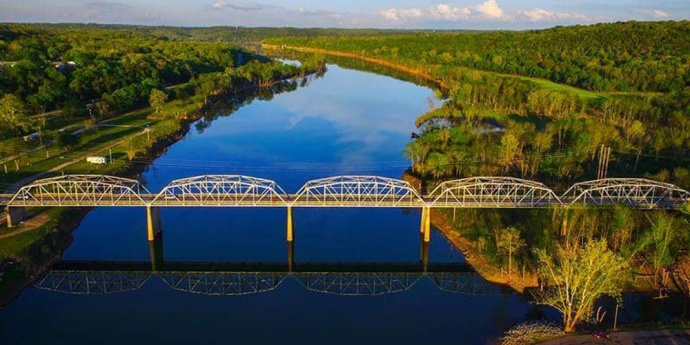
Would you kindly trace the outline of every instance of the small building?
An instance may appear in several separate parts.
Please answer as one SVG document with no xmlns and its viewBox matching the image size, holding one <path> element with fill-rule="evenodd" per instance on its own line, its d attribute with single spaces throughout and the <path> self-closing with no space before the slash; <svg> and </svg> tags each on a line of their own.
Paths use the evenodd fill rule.
<svg viewBox="0 0 690 345">
<path fill-rule="evenodd" d="M 107 157 L 99 156 L 90 156 L 86 158 L 86 160 L 88 163 L 97 164 L 106 164 L 108 163 L 108 159 Z"/>
</svg>

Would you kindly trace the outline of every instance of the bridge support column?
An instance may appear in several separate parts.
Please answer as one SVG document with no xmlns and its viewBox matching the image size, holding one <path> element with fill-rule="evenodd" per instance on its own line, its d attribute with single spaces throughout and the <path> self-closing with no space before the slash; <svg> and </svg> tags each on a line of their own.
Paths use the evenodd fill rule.
<svg viewBox="0 0 690 345">
<path fill-rule="evenodd" d="M 163 247 L 163 237 L 161 233 L 159 236 L 155 236 L 155 238 L 153 241 L 149 241 L 149 247 L 152 271 L 157 271 L 161 270 L 164 264 Z"/>
<path fill-rule="evenodd" d="M 11 228 L 17 225 L 22 221 L 23 221 L 26 216 L 26 211 L 25 207 L 9 207 L 9 205 L 6 209 L 7 225 L 8 228 Z"/>
<path fill-rule="evenodd" d="M 427 272 L 428 262 L 429 246 L 429 242 L 420 241 L 420 262 L 422 266 L 424 272 Z"/>
<path fill-rule="evenodd" d="M 429 207 L 423 207 L 422 210 L 422 216 L 421 220 L 420 231 L 423 235 L 423 241 L 428 243 L 430 240 L 430 224 L 431 212 L 430 214 L 431 208 Z"/>
<path fill-rule="evenodd" d="M 294 241 L 290 241 L 287 245 L 288 265 L 288 272 L 292 272 L 294 267 Z"/>
<path fill-rule="evenodd" d="M 287 209 L 287 241 L 289 242 L 293 242 L 294 238 L 293 229 L 293 215 L 292 206 L 288 206 Z"/>
<path fill-rule="evenodd" d="M 149 205 L 146 206 L 147 216 L 147 232 L 149 241 L 154 241 L 157 235 L 162 231 L 160 218 L 158 208 L 155 208 Z"/>
</svg>

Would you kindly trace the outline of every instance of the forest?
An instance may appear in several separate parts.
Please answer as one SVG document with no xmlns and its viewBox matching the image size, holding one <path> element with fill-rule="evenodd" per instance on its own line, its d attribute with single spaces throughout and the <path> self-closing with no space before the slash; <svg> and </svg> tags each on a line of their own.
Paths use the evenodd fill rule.
<svg viewBox="0 0 690 345">
<path fill-rule="evenodd" d="M 312 47 L 356 53 L 365 56 L 376 57 L 443 75 L 437 68 L 465 67 L 474 69 L 542 78 L 556 82 L 595 91 L 648 92 L 680 91 L 690 83 L 690 43 L 687 39 L 690 34 L 690 21 L 676 22 L 631 22 L 582 26 L 558 27 L 543 30 L 521 31 L 457 32 L 419 33 L 403 35 L 375 35 L 364 37 L 297 37 L 269 39 L 265 43 Z"/>
<path fill-rule="evenodd" d="M 30 151 L 46 142 L 56 142 L 63 148 L 74 148 L 76 138 L 63 131 L 68 128 L 76 132 L 80 127 L 91 129 L 98 122 L 133 110 L 153 106 L 158 114 L 165 104 L 175 101 L 179 109 L 156 115 L 159 119 L 167 115 L 179 119 L 181 114 L 189 113 L 184 103 L 195 102 L 192 97 L 200 97 L 203 104 L 209 97 L 231 89 L 268 86 L 275 81 L 303 76 L 323 67 L 315 61 L 306 61 L 303 67 L 284 65 L 230 43 L 204 42 L 189 40 L 175 40 L 151 34 L 146 30 L 129 27 L 110 27 L 104 26 L 7 24 L 0 26 L 0 141 L 0 157 L 10 157 Z M 26 135 L 37 140 L 20 140 Z M 17 170 L 21 164 L 21 159 L 15 163 Z"/>
</svg>

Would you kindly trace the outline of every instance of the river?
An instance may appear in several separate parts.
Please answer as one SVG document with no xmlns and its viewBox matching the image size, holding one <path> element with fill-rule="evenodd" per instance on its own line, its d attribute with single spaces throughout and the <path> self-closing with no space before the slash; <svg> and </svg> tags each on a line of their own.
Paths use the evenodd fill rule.
<svg viewBox="0 0 690 345">
<path fill-rule="evenodd" d="M 134 290 L 104 294 L 71 294 L 30 287 L 0 313 L 0 344 L 161 344 L 261 344 L 265 343 L 308 344 L 415 344 L 482 344 L 493 341 L 502 331 L 525 318 L 531 306 L 514 293 L 468 294 L 439 289 L 435 281 L 424 276 L 397 292 L 368 296 L 352 296 L 308 290 L 303 280 L 286 278 L 263 292 L 243 295 L 207 295 L 174 289 L 154 275 Z M 254 100 L 227 116 L 216 117 L 203 131 L 194 128 L 151 164 L 141 177 L 151 191 L 157 192 L 173 179 L 206 174 L 240 174 L 275 180 L 288 193 L 297 191 L 307 180 L 344 174 L 373 175 L 400 178 L 409 163 L 402 154 L 414 128 L 414 119 L 428 109 L 428 99 L 434 97 L 431 89 L 387 77 L 329 65 L 327 74 L 292 92 L 279 93 L 269 100 Z M 420 259 L 419 210 L 381 209 L 296 209 L 294 213 L 295 241 L 293 254 L 295 263 L 418 263 Z M 234 263 L 286 262 L 288 255 L 285 209 L 232 208 L 184 209 L 161 209 L 164 261 Z M 68 261 L 150 261 L 150 250 L 146 235 L 145 210 L 121 208 L 92 210 L 73 233 L 74 240 L 62 258 Z M 463 256 L 434 229 L 429 248 L 429 264 L 463 263 Z"/>
</svg>

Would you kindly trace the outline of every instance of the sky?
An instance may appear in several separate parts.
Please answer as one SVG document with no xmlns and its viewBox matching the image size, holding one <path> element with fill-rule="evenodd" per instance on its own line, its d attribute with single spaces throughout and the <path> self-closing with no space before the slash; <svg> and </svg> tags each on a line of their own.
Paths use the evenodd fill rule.
<svg viewBox="0 0 690 345">
<path fill-rule="evenodd" d="M 250 0 L 246 1 L 226 0 L 114 0 L 110 1 L 86 0 L 0 0 L 0 22 L 27 22 L 124 24 L 186 26 L 244 26 L 248 27 L 269 26 L 364 28 L 436 29 L 528 29 L 567 25 L 634 20 L 656 21 L 661 20 L 681 20 L 690 19 L 690 0 L 443 0 L 439 1 L 429 0 L 342 0 L 338 1 L 294 0 Z"/>
</svg>

